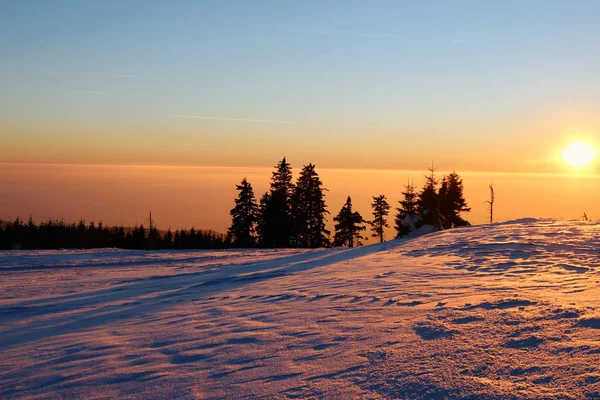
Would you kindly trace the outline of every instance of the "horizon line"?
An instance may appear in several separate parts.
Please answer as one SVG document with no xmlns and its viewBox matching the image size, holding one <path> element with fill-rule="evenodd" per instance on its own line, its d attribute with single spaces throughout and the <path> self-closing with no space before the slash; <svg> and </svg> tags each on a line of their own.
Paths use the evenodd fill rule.
<svg viewBox="0 0 600 400">
<path fill-rule="evenodd" d="M 186 164 L 135 164 L 113 163 L 99 163 L 55 162 L 31 162 L 25 161 L 21 162 L 5 161 L 0 160 L 0 165 L 9 165 L 70 166 L 93 167 L 123 167 L 146 168 L 189 168 L 208 169 L 212 168 L 223 169 L 272 169 L 273 165 L 254 166 L 234 165 L 208 165 Z M 594 173 L 575 172 L 531 171 L 494 171 L 486 170 L 480 171 L 464 170 L 458 174 L 491 175 L 511 175 L 534 176 L 556 176 L 567 177 L 600 178 L 600 173 Z M 425 173 L 428 168 L 416 169 L 368 168 L 329 167 L 318 167 L 323 170 L 346 171 L 379 172 L 412 172 Z M 446 172 L 456 172 L 456 169 L 438 169 L 437 172 L 441 173 Z"/>
</svg>

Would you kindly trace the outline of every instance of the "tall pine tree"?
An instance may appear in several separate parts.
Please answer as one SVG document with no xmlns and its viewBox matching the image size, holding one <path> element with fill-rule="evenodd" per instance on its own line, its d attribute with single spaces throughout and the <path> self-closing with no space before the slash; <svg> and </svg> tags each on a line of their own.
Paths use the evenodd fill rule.
<svg viewBox="0 0 600 400">
<path fill-rule="evenodd" d="M 420 218 L 418 214 L 418 196 L 415 190 L 415 186 L 409 181 L 406 186 L 404 184 L 405 189 L 402 193 L 403 199 L 399 201 L 400 207 L 397 208 L 397 213 L 395 217 L 395 225 L 394 227 L 397 233 L 396 238 L 401 237 L 406 235 L 416 228 L 416 224 L 419 222 Z"/>
<path fill-rule="evenodd" d="M 294 190 L 294 186 L 292 180 L 292 170 L 290 165 L 284 157 L 275 167 L 271 180 L 271 189 L 269 194 L 261 198 L 259 230 L 259 243 L 265 247 L 289 247 L 293 226 L 292 220 L 291 199 Z"/>
<path fill-rule="evenodd" d="M 235 201 L 235 207 L 230 212 L 232 219 L 232 223 L 227 233 L 231 237 L 233 245 L 237 247 L 250 247 L 254 246 L 256 242 L 256 238 L 254 234 L 257 218 L 258 208 L 253 190 L 251 184 L 244 178 L 240 185 L 236 185 L 236 189 L 239 193 Z"/>
<path fill-rule="evenodd" d="M 300 247 L 307 247 L 311 248 L 324 247 L 329 245 L 329 236 L 330 232 L 325 228 L 325 217 L 329 212 L 326 207 L 324 196 L 325 189 L 312 163 L 304 166 L 299 175 L 294 192 L 292 205 L 294 220 L 294 226 L 293 245 Z"/>
<path fill-rule="evenodd" d="M 441 228 L 439 208 L 439 197 L 437 189 L 437 186 L 439 182 L 435 175 L 436 167 L 432 166 L 428 169 L 430 175 L 426 175 L 426 180 L 423 188 L 418 196 L 417 211 L 422 217 L 422 224 L 432 225 L 439 229 Z"/>
<path fill-rule="evenodd" d="M 337 216 L 333 218 L 337 224 L 335 225 L 334 246 L 346 246 L 352 248 L 356 243 L 356 247 L 362 245 L 361 239 L 364 239 L 360 233 L 367 228 L 363 225 L 365 221 L 359 213 L 352 210 L 352 204 L 350 196 L 348 196 L 347 200 Z"/>
<path fill-rule="evenodd" d="M 268 191 L 264 193 L 259 202 L 258 217 L 256 231 L 258 235 L 258 245 L 262 247 L 272 247 L 275 240 L 275 231 L 271 228 L 276 225 L 271 211 L 272 203 L 270 194 Z"/>
<path fill-rule="evenodd" d="M 387 215 L 389 214 L 390 206 L 387 200 L 385 195 L 373 196 L 373 202 L 371 205 L 373 212 L 373 220 L 369 222 L 370 225 L 373 232 L 371 236 L 375 238 L 379 238 L 380 243 L 384 241 L 384 228 L 389 227 L 389 225 L 387 222 Z"/>
<path fill-rule="evenodd" d="M 446 229 L 461 226 L 469 225 L 468 221 L 464 220 L 460 215 L 461 213 L 470 211 L 463 194 L 463 182 L 459 175 L 455 172 L 452 173 L 444 177 L 443 177 L 439 191 L 439 209 L 441 228 Z"/>
</svg>

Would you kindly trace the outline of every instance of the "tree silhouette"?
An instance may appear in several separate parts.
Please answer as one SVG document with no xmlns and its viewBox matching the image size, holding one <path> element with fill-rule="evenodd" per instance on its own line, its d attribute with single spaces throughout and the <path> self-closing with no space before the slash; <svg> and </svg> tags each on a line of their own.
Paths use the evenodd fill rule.
<svg viewBox="0 0 600 400">
<path fill-rule="evenodd" d="M 352 248 L 356 242 L 356 246 L 361 246 L 362 244 L 361 240 L 365 238 L 360 233 L 367 228 L 363 225 L 365 221 L 359 213 L 352 210 L 352 205 L 351 198 L 349 195 L 346 202 L 336 217 L 332 218 L 336 222 L 335 227 L 334 246 L 346 246 Z"/>
<path fill-rule="evenodd" d="M 275 167 L 271 180 L 271 190 L 269 195 L 261 198 L 259 230 L 259 241 L 263 247 L 289 247 L 293 227 L 291 207 L 291 200 L 294 190 L 294 186 L 292 180 L 292 170 L 290 165 L 284 157 Z"/>
<path fill-rule="evenodd" d="M 396 237 L 401 237 L 406 235 L 416 228 L 416 224 L 420 221 L 421 217 L 418 213 L 418 197 L 413 184 L 409 181 L 406 186 L 404 184 L 405 189 L 402 193 L 403 199 L 399 201 L 400 207 L 397 208 L 397 213 L 395 217 L 395 224 L 394 228 L 397 232 Z"/>
<path fill-rule="evenodd" d="M 161 242 L 161 248 L 164 249 L 172 249 L 173 247 L 173 242 L 174 238 L 170 227 L 167 231 L 164 235 Z"/>
<path fill-rule="evenodd" d="M 271 196 L 269 192 L 265 192 L 259 202 L 258 214 L 256 231 L 258 235 L 258 245 L 262 247 L 274 247 L 276 233 L 273 227 L 275 226 L 276 222 L 274 215 L 272 211 L 273 203 L 271 200 Z"/>
<path fill-rule="evenodd" d="M 148 230 L 147 244 L 147 248 L 152 250 L 153 249 L 157 249 L 162 247 L 161 238 L 160 234 L 156 226 L 150 226 Z"/>
<path fill-rule="evenodd" d="M 432 162 L 432 166 L 428 168 L 429 174 L 425 176 L 426 180 L 422 190 L 421 191 L 418 196 L 417 208 L 417 212 L 421 215 L 422 219 L 421 225 L 425 224 L 432 225 L 439 229 L 441 227 L 439 215 L 439 196 L 437 190 L 438 180 L 435 176 L 436 166 L 435 168 Z"/>
<path fill-rule="evenodd" d="M 324 193 L 325 189 L 317 173 L 313 164 L 307 164 L 301 171 L 298 178 L 292 199 L 292 204 L 294 228 L 293 245 L 300 247 L 305 247 L 314 248 L 327 246 L 329 243 L 329 236 L 330 232 L 325 228 L 325 215 L 329 214 L 324 199 Z"/>
<path fill-rule="evenodd" d="M 373 202 L 371 205 L 373 212 L 373 220 L 369 222 L 370 225 L 373 232 L 371 236 L 375 238 L 379 238 L 380 243 L 384 241 L 384 228 L 389 227 L 389 225 L 387 222 L 387 215 L 389 214 L 390 206 L 387 200 L 385 195 L 380 195 L 378 196 L 373 196 Z"/>
<path fill-rule="evenodd" d="M 236 189 L 239 193 L 235 201 L 235 206 L 230 212 L 232 219 L 232 223 L 228 230 L 228 234 L 232 239 L 234 247 L 251 247 L 256 244 L 255 227 L 258 217 L 258 208 L 253 190 L 251 184 L 244 177 L 240 185 L 236 185 Z"/>
<path fill-rule="evenodd" d="M 495 197 L 495 193 L 493 185 L 493 183 L 492 182 L 489 186 L 490 192 L 490 200 L 486 201 L 486 202 L 489 206 L 489 223 L 493 223 L 494 208 Z M 585 220 L 587 221 L 587 215 L 584 213 Z"/>
<path fill-rule="evenodd" d="M 9 224 L 0 224 L 0 249 L 58 249 L 79 248 L 84 249 L 109 247 L 135 249 L 206 248 L 218 248 L 231 247 L 231 243 L 225 240 L 224 236 L 211 231 L 197 231 L 193 229 L 188 233 L 184 231 L 176 231 L 174 236 L 170 228 L 163 236 L 154 224 L 149 231 L 142 225 L 127 229 L 122 226 L 107 227 L 101 221 L 96 224 L 92 221 L 88 224 L 82 219 L 77 223 L 67 224 L 63 221 L 54 220 L 42 221 L 38 226 L 30 217 L 25 224 L 22 219 L 18 218 Z"/>
<path fill-rule="evenodd" d="M 463 181 L 455 171 L 444 177 L 443 177 L 439 191 L 438 196 L 439 205 L 438 210 L 439 226 L 443 229 L 447 229 L 455 227 L 469 225 L 469 223 L 460 216 L 461 213 L 470 211 L 463 194 Z"/>
</svg>

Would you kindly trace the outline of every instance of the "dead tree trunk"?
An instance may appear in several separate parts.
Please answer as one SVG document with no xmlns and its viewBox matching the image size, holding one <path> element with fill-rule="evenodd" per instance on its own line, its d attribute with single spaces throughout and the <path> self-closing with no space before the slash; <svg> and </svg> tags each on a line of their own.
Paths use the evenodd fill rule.
<svg viewBox="0 0 600 400">
<path fill-rule="evenodd" d="M 489 204 L 489 222 L 492 223 L 493 223 L 493 208 L 495 199 L 495 195 L 493 185 L 493 183 L 489 185 L 490 193 L 490 200 L 486 201 L 487 204 Z"/>
</svg>

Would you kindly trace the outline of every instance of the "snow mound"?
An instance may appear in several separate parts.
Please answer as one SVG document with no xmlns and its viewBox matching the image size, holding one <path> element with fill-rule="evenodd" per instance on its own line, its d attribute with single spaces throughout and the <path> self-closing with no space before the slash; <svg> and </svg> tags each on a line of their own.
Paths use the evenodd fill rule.
<svg viewBox="0 0 600 400">
<path fill-rule="evenodd" d="M 422 235 L 354 249 L 190 251 L 143 252 L 114 250 L 42 252 L 0 252 L 0 398 L 307 398 L 347 398 L 600 399 L 600 223 L 525 218 L 514 221 L 437 232 L 421 231 Z"/>
</svg>

